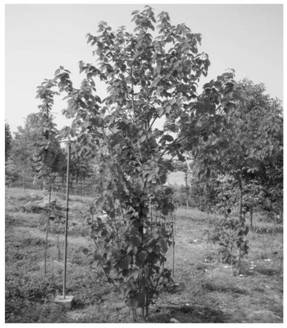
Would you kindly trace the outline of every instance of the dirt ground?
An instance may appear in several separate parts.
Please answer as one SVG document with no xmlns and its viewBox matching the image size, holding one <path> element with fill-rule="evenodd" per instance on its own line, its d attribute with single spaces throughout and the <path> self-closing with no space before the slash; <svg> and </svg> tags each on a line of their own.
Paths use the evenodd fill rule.
<svg viewBox="0 0 287 328">
<path fill-rule="evenodd" d="M 217 246 L 209 241 L 209 235 L 216 218 L 194 209 L 178 209 L 176 213 L 175 258 L 174 280 L 178 283 L 178 288 L 163 293 L 151 308 L 149 322 L 230 323 L 278 323 L 283 321 L 283 243 L 282 226 L 277 226 L 272 229 L 264 229 L 249 233 L 250 251 L 244 262 L 245 271 L 239 275 L 234 275 L 231 265 L 222 264 L 218 257 Z M 122 322 L 132 322 L 132 317 L 119 294 L 113 292 L 91 260 L 93 244 L 89 237 L 89 228 L 82 217 L 91 199 L 71 195 L 70 225 L 68 263 L 68 279 L 67 283 L 68 293 L 74 295 L 75 300 L 72 310 L 64 311 L 53 303 L 54 296 L 62 291 L 62 277 L 63 239 L 61 230 L 59 235 L 52 225 L 49 241 L 47 273 L 44 278 L 43 263 L 45 232 L 44 227 L 45 219 L 42 214 L 26 213 L 22 211 L 21 207 L 34 197 L 42 195 L 40 191 L 9 189 L 6 193 L 5 241 L 6 275 L 5 293 L 6 298 L 5 311 L 6 322 Z M 255 224 L 259 227 L 270 226 L 258 214 L 255 218 Z M 168 253 L 167 267 L 172 268 L 173 253 L 171 248 Z M 62 202 L 60 195 L 57 201 Z"/>
</svg>

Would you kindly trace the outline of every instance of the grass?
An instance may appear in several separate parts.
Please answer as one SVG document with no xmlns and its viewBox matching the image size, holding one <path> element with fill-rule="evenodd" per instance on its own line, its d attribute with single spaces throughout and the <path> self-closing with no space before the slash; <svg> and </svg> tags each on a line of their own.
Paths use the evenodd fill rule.
<svg viewBox="0 0 287 328">
<path fill-rule="evenodd" d="M 175 281 L 181 283 L 181 288 L 172 292 L 163 292 L 157 301 L 151 308 L 149 322 L 170 322 L 171 317 L 180 322 L 282 322 L 283 314 L 282 298 L 283 294 L 283 246 L 282 225 L 275 225 L 263 219 L 256 213 L 255 227 L 261 226 L 261 232 L 255 229 L 249 233 L 250 252 L 243 262 L 244 274 L 234 276 L 231 266 L 220 263 L 217 253 L 218 246 L 209 241 L 209 234 L 217 219 L 216 215 L 210 215 L 195 209 L 178 209 L 176 213 L 175 238 Z M 45 279 L 43 272 L 43 262 L 45 231 L 44 227 L 45 219 L 42 214 L 22 213 L 19 209 L 34 197 L 35 191 L 13 188 L 6 191 L 6 232 L 5 236 L 6 254 L 6 283 L 5 287 L 6 303 L 6 322 L 131 322 L 131 316 L 120 296 L 112 291 L 101 271 L 92 261 L 93 244 L 89 237 L 89 230 L 83 216 L 92 198 L 72 196 L 71 201 L 68 264 L 68 279 L 67 284 L 68 292 L 74 295 L 75 301 L 72 311 L 64 311 L 52 302 L 54 296 L 62 291 L 63 253 L 63 239 L 61 231 L 60 246 L 60 254 L 57 245 L 57 236 L 55 228 L 52 223 L 49 239 L 47 274 Z M 172 248 L 167 253 L 167 267 L 172 268 Z M 57 202 L 64 203 L 64 199 L 57 198 Z M 42 191 L 37 191 L 37 195 L 43 195 Z M 272 224 L 273 230 L 269 229 Z"/>
</svg>

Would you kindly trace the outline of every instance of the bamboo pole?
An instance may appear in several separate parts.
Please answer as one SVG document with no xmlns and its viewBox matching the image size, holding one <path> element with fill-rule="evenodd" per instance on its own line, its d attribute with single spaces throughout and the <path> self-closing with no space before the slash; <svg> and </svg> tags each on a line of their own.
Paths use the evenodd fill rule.
<svg viewBox="0 0 287 328">
<path fill-rule="evenodd" d="M 70 142 L 68 139 L 67 148 L 67 171 L 66 176 L 67 174 L 66 181 L 66 216 L 65 220 L 64 247 L 64 261 L 63 280 L 63 297 L 65 300 L 66 294 L 66 287 L 67 267 L 67 245 L 68 239 L 67 241 L 68 227 L 68 222 L 69 202 L 69 183 L 70 155 Z"/>
</svg>

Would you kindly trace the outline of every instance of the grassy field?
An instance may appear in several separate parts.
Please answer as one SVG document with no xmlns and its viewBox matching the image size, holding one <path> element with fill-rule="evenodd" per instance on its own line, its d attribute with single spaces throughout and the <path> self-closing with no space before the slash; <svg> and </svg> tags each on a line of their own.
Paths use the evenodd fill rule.
<svg viewBox="0 0 287 328">
<path fill-rule="evenodd" d="M 175 280 L 180 285 L 177 290 L 162 293 L 156 304 L 151 307 L 150 322 L 170 322 L 171 317 L 180 322 L 221 322 L 236 323 L 267 322 L 283 322 L 283 243 L 282 226 L 270 224 L 257 215 L 255 219 L 256 232 L 249 232 L 250 251 L 244 262 L 245 271 L 240 275 L 233 275 L 232 266 L 220 263 L 216 246 L 209 241 L 209 235 L 216 218 L 194 209 L 178 209 L 176 213 Z M 131 322 L 131 316 L 121 297 L 113 291 L 92 261 L 93 242 L 89 238 L 89 230 L 83 216 L 91 199 L 71 196 L 67 287 L 70 294 L 74 295 L 75 301 L 72 310 L 66 311 L 53 303 L 54 296 L 62 291 L 62 260 L 63 238 L 52 225 L 49 240 L 47 274 L 44 278 L 43 262 L 45 234 L 45 217 L 41 214 L 23 213 L 20 208 L 30 200 L 42 195 L 41 191 L 10 189 L 6 191 L 6 218 L 5 222 L 6 268 L 6 302 L 5 306 L 6 322 Z M 172 268 L 172 251 L 169 249 L 167 266 Z M 58 196 L 58 202 L 64 201 Z"/>
</svg>

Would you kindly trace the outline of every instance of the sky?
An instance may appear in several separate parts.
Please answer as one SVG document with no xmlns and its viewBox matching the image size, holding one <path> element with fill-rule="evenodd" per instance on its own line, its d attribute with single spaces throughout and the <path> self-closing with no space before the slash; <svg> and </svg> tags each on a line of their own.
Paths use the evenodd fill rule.
<svg viewBox="0 0 287 328">
<path fill-rule="evenodd" d="M 91 53 L 91 48 L 87 45 L 85 37 L 87 33 L 96 33 L 98 23 L 105 20 L 114 28 L 124 25 L 132 30 L 131 12 L 136 9 L 141 9 L 144 5 L 128 4 L 109 4 L 105 5 L 95 4 L 86 5 L 58 4 L 50 5 L 34 4 L 7 4 L 5 9 L 5 120 L 10 126 L 13 132 L 17 130 L 17 126 L 24 124 L 26 116 L 30 113 L 38 111 L 39 100 L 35 98 L 36 88 L 45 78 L 52 78 L 55 70 L 62 64 L 72 72 L 72 76 L 77 83 L 80 79 L 78 65 L 79 60 L 94 63 L 95 59 Z M 170 15 L 173 24 L 184 23 L 188 25 L 194 33 L 202 33 L 202 43 L 201 50 L 209 54 L 211 63 L 207 78 L 202 83 L 214 78 L 229 68 L 235 69 L 237 78 L 241 79 L 246 77 L 257 83 L 263 82 L 268 93 L 274 97 L 283 98 L 283 9 L 282 5 L 250 5 L 220 4 L 214 5 L 176 4 L 151 4 L 157 14 L 162 11 L 167 11 Z M 58 99 L 55 104 L 54 115 L 59 128 L 67 124 L 61 112 L 65 104 Z"/>
</svg>

